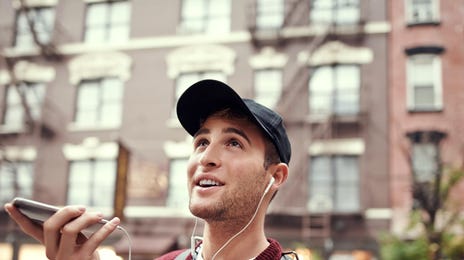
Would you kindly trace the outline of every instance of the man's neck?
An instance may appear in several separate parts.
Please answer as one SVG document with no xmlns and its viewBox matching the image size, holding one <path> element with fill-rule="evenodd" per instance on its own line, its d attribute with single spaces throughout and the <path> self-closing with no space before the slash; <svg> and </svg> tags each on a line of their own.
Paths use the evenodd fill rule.
<svg viewBox="0 0 464 260">
<path fill-rule="evenodd" d="M 242 233 L 229 242 L 230 239 L 238 234 L 243 229 L 244 225 L 235 228 L 231 227 L 230 223 L 206 223 L 204 232 L 203 243 L 203 258 L 207 260 L 211 260 L 214 255 L 220 250 L 222 250 L 216 255 L 215 260 L 224 259 L 250 259 L 255 257 L 265 250 L 269 244 L 264 233 L 264 225 L 255 219 Z M 223 248 L 222 248 L 227 243 L 229 244 Z"/>
</svg>

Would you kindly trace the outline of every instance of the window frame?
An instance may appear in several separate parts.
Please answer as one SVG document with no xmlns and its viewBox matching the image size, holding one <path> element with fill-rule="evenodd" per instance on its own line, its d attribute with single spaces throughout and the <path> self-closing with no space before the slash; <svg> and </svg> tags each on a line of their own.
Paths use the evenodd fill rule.
<svg viewBox="0 0 464 260">
<path fill-rule="evenodd" d="M 116 195 L 117 171 L 117 159 L 105 158 L 82 158 L 82 159 L 69 160 L 67 187 L 66 200 L 67 204 L 83 204 L 90 207 L 96 208 L 107 209 L 112 211 L 114 207 Z M 71 201 L 71 194 L 74 190 L 73 186 L 71 182 L 73 178 L 72 173 L 73 163 L 83 163 L 87 161 L 89 165 L 90 163 L 91 172 L 88 173 L 90 178 L 89 179 L 91 182 L 85 184 L 90 184 L 90 187 L 85 187 L 86 191 L 88 189 L 92 194 L 88 195 L 90 201 L 83 202 Z M 113 162 L 114 168 L 112 175 L 114 176 L 112 185 L 107 185 L 110 189 L 113 188 L 112 193 L 105 192 L 105 196 L 113 196 L 108 200 L 110 205 L 105 205 L 95 204 L 94 199 L 100 194 L 98 189 L 99 185 L 95 185 L 97 180 L 95 176 L 102 173 L 100 170 L 98 174 L 95 170 L 96 164 L 100 162 Z M 82 187 L 77 187 L 76 189 L 83 193 L 84 188 Z"/>
<path fill-rule="evenodd" d="M 96 44 L 111 43 L 122 43 L 126 42 L 130 39 L 131 27 L 131 2 L 127 0 L 117 0 L 113 1 L 92 2 L 87 4 L 84 23 L 83 38 L 84 43 Z M 91 25 L 91 21 L 89 17 L 90 10 L 99 6 L 103 6 L 105 9 L 106 16 L 104 20 L 100 26 Z M 128 20 L 123 23 L 119 19 L 117 24 L 111 19 L 115 6 L 122 3 L 127 4 L 127 12 Z M 111 38 L 112 33 L 115 28 L 125 28 L 127 31 L 127 35 L 124 35 L 124 38 L 119 38 L 115 39 Z M 101 39 L 95 40 L 95 38 L 89 38 L 90 31 L 89 29 L 90 27 L 92 32 L 100 30 L 103 37 Z"/>
<path fill-rule="evenodd" d="M 283 89 L 283 73 L 282 69 L 278 68 L 264 68 L 260 69 L 254 69 L 254 81 L 253 88 L 255 99 L 257 102 L 267 107 L 272 109 L 276 107 L 281 97 Z M 260 85 L 259 80 L 262 76 L 270 81 L 267 82 L 272 85 L 266 84 L 266 86 Z M 270 86 L 278 88 L 273 90 L 266 89 L 266 91 L 262 91 L 264 86 L 265 88 Z M 276 81 L 274 77 L 268 77 L 267 73 L 275 74 L 275 77 L 280 78 Z M 267 102 L 268 99 L 275 100 L 272 102 Z M 263 75 L 259 74 L 265 74 Z"/>
<path fill-rule="evenodd" d="M 124 89 L 124 82 L 118 77 L 101 77 L 99 78 L 82 80 L 77 87 L 77 93 L 75 99 L 75 111 L 73 119 L 73 124 L 80 127 L 113 127 L 115 128 L 120 126 L 122 122 L 123 113 Z M 87 117 L 89 112 L 82 112 L 83 110 L 80 105 L 82 92 L 83 91 L 82 87 L 86 87 L 91 88 L 94 84 L 98 95 L 95 99 L 97 105 L 92 113 L 97 113 L 94 115 L 96 119 L 91 122 L 86 120 L 83 121 L 79 120 L 80 113 L 87 114 Z M 119 95 L 119 99 L 112 99 L 112 102 L 105 102 L 105 94 L 104 90 L 105 82 L 109 82 L 112 81 L 117 81 L 118 90 L 120 91 Z M 104 114 L 104 109 L 108 107 L 109 103 L 111 105 L 116 105 L 119 113 L 118 118 L 113 121 L 109 122 L 104 122 L 100 120 L 102 118 L 102 114 Z"/>
<path fill-rule="evenodd" d="M 311 67 L 311 76 L 308 82 L 308 107 L 310 115 L 317 117 L 319 116 L 323 117 L 332 115 L 343 116 L 359 115 L 361 107 L 360 101 L 361 103 L 361 67 L 359 64 L 347 63 L 341 63 L 339 64 L 330 64 Z M 337 79 L 343 78 L 344 76 L 339 74 L 343 68 L 352 68 L 356 69 L 356 76 L 353 76 L 354 81 L 357 81 L 356 88 L 350 88 L 353 92 L 351 94 L 356 96 L 357 101 L 352 104 L 354 106 L 350 112 L 344 113 L 337 108 L 341 102 L 346 104 L 346 97 L 350 94 L 340 95 L 339 90 L 346 90 L 346 88 L 340 86 Z M 329 104 L 326 108 L 329 110 L 320 112 L 314 111 L 313 98 L 315 98 L 314 93 L 319 93 L 326 92 L 321 89 L 327 88 L 327 83 L 322 87 L 315 86 L 313 80 L 317 80 L 314 77 L 318 71 L 323 69 L 328 69 L 331 77 L 332 82 L 326 98 Z"/>
<path fill-rule="evenodd" d="M 437 172 L 439 165 L 438 155 L 439 153 L 439 148 L 437 144 L 430 142 L 422 143 L 424 142 L 413 142 L 411 149 L 411 166 L 415 180 L 419 182 L 429 182 L 433 181 L 438 173 Z M 432 167 L 424 170 L 425 166 L 430 166 Z M 432 152 L 432 154 L 429 153 Z"/>
<path fill-rule="evenodd" d="M 182 0 L 181 3 L 180 19 L 179 26 L 181 33 L 194 34 L 223 34 L 231 32 L 231 28 L 232 20 L 231 22 L 232 8 L 232 1 L 228 0 L 219 0 L 224 2 L 223 4 L 228 6 L 226 11 L 229 14 L 216 13 L 218 8 L 211 7 L 211 3 L 214 1 L 220 1 L 218 0 Z M 185 9 L 187 5 L 186 1 L 195 1 L 203 3 L 204 9 L 202 15 L 195 18 L 191 18 L 195 16 L 193 16 L 191 11 L 186 15 Z M 214 27 L 209 27 L 213 24 L 218 20 L 217 17 L 223 20 L 228 25 L 220 30 L 211 29 Z M 199 26 L 195 27 L 189 26 L 189 24 L 192 24 L 192 20 L 198 22 Z"/>
<path fill-rule="evenodd" d="M 324 24 L 347 25 L 351 25 L 359 23 L 361 20 L 361 5 L 360 0 L 351 0 L 349 7 L 344 6 L 340 6 L 342 0 L 312 0 L 310 5 L 309 18 L 311 24 Z M 346 21 L 341 20 L 338 18 L 340 13 L 348 11 L 355 8 L 356 14 L 353 19 Z M 325 1 L 323 2 L 331 1 L 329 7 L 321 8 L 316 8 L 314 3 L 318 1 Z M 330 14 L 330 18 L 327 20 L 319 20 L 314 14 L 320 14 L 325 12 L 326 14 Z"/>
<path fill-rule="evenodd" d="M 285 16 L 285 0 L 257 0 L 256 5 L 256 11 L 255 20 L 257 30 L 262 30 L 277 29 L 282 27 L 284 22 Z"/>
<path fill-rule="evenodd" d="M 314 187 L 322 188 L 321 180 L 315 184 L 316 173 L 322 175 L 323 173 L 314 170 L 313 165 L 318 158 L 327 159 L 329 164 L 329 175 L 327 186 L 331 192 L 330 193 L 330 208 L 322 209 L 334 214 L 357 214 L 362 210 L 361 191 L 361 175 L 360 158 L 358 155 L 344 154 L 322 154 L 318 155 L 313 155 L 309 157 L 310 165 L 308 173 L 309 190 L 308 195 L 308 207 L 311 207 L 312 202 L 311 199 L 316 197 L 321 198 L 320 193 L 314 191 Z M 343 192 L 338 191 L 341 183 L 346 183 L 346 178 L 344 181 L 340 181 L 341 177 L 340 177 L 344 170 L 337 171 L 336 166 L 336 160 L 343 159 L 341 158 L 352 160 L 352 161 L 356 167 L 355 179 L 351 180 L 353 183 L 352 187 L 354 192 L 353 194 L 356 201 L 353 201 L 355 208 L 351 209 L 340 209 L 337 205 L 341 205 L 343 201 L 337 201 L 340 197 L 336 195 Z"/>
<path fill-rule="evenodd" d="M 3 111 L 1 121 L 1 126 L 8 129 L 14 129 L 19 130 L 24 128 L 26 124 L 26 118 L 24 108 L 21 99 L 20 95 L 17 88 L 19 88 L 23 95 L 27 104 L 33 120 L 38 120 L 41 118 L 42 110 L 43 103 L 45 98 L 46 84 L 42 82 L 21 81 L 18 86 L 10 84 L 4 88 L 4 94 Z M 12 109 L 18 110 L 17 111 L 19 118 L 14 117 L 15 119 L 14 123 L 7 121 Z M 38 94 L 37 100 L 31 101 L 31 94 Z M 14 95 L 17 102 L 16 101 L 13 105 L 10 99 L 14 99 L 10 95 Z M 10 94 L 13 90 L 16 94 Z"/>
<path fill-rule="evenodd" d="M 429 1 L 430 1 L 430 8 L 428 11 L 431 13 L 430 18 L 426 19 L 427 18 L 422 18 L 418 19 L 414 18 L 414 11 L 418 8 L 414 8 L 414 2 L 418 0 L 408 0 L 404 2 L 405 6 L 405 19 L 408 26 L 421 25 L 438 25 L 440 22 L 440 5 L 439 0 L 425 0 L 425 1 Z M 424 1 L 422 0 L 419 1 Z"/>
<path fill-rule="evenodd" d="M 187 182 L 187 171 L 188 157 L 183 158 L 171 158 L 169 164 L 169 183 L 166 201 L 166 207 L 184 211 L 188 211 L 189 205 L 189 194 Z M 175 165 L 176 163 L 180 163 L 181 168 L 186 167 L 183 169 L 179 169 L 179 165 Z M 184 181 L 180 183 L 178 178 L 184 179 Z M 184 191 L 179 193 L 182 188 L 180 187 L 184 187 Z"/>
<path fill-rule="evenodd" d="M 416 53 L 410 55 L 407 57 L 406 78 L 406 85 L 407 103 L 408 111 L 412 112 L 416 111 L 440 111 L 443 109 L 442 84 L 442 71 L 441 58 L 439 54 L 431 53 Z M 419 59 L 422 58 L 431 58 L 431 66 L 433 77 L 431 82 L 433 90 L 433 96 L 434 100 L 433 103 L 419 108 L 414 94 L 417 87 L 416 83 L 414 79 L 413 73 L 415 69 L 415 60 Z"/>
<path fill-rule="evenodd" d="M 14 48 L 27 49 L 37 46 L 34 40 L 28 21 L 28 17 L 33 16 L 34 28 L 37 37 L 39 41 L 44 40 L 39 44 L 46 45 L 51 44 L 53 37 L 55 25 L 55 10 L 54 6 L 36 6 L 32 7 L 22 8 L 16 11 L 15 24 L 14 31 L 13 44 Z M 39 16 L 44 23 L 50 22 L 50 24 L 43 24 L 42 26 L 38 26 L 36 22 Z M 46 18 L 43 18 L 45 12 L 50 12 L 51 17 L 50 21 L 46 21 Z M 25 19 L 26 23 L 24 28 L 19 28 L 20 19 Z M 22 41 L 24 40 L 19 41 L 20 37 L 28 39 L 27 44 Z M 44 29 L 44 31 L 38 31 L 38 27 Z M 20 45 L 19 42 L 23 42 Z M 27 13 L 23 12 L 26 11 Z"/>
<path fill-rule="evenodd" d="M 0 189 L 0 203 L 5 203 L 11 200 L 11 198 L 18 196 L 28 198 L 33 198 L 34 188 L 35 168 L 34 161 L 24 160 L 19 159 L 17 160 L 4 160 L 0 166 L 0 183 L 0 187 L 12 186 L 13 188 L 12 194 L 4 194 L 6 189 Z M 30 171 L 25 173 L 29 175 L 30 182 L 25 185 L 20 184 L 21 180 L 18 179 L 18 175 L 23 174 L 17 171 L 20 167 L 27 167 Z M 15 172 L 10 174 L 13 175 L 13 183 L 5 184 L 1 183 L 6 180 L 5 176 L 1 176 L 1 175 L 5 174 L 5 167 L 12 167 Z M 23 188 L 29 189 L 26 192 L 22 191 Z"/>
<path fill-rule="evenodd" d="M 440 143 L 446 138 L 447 134 L 444 132 L 432 130 L 426 130 L 422 131 L 418 131 L 410 132 L 406 133 L 406 137 L 410 140 L 410 154 L 409 159 L 410 167 L 414 181 L 418 183 L 430 183 L 431 181 L 435 181 L 436 177 L 441 173 L 441 152 Z M 420 150 L 422 148 L 420 146 L 433 149 L 432 154 L 426 155 L 430 157 L 423 160 L 416 162 L 415 159 L 419 148 Z M 422 167 L 433 160 L 435 164 L 428 170 L 433 172 L 424 173 L 420 172 L 423 169 L 418 169 L 418 167 Z M 424 156 L 424 153 L 420 154 Z"/>
</svg>

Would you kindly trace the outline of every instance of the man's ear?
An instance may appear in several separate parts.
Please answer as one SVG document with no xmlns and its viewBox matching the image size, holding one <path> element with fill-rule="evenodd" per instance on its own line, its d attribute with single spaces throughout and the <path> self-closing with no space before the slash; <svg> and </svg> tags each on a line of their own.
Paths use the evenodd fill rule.
<svg viewBox="0 0 464 260">
<path fill-rule="evenodd" d="M 279 163 L 271 166 L 271 173 L 275 180 L 273 186 L 277 186 L 278 187 L 283 184 L 287 180 L 288 174 L 289 169 L 287 164 L 283 163 Z"/>
</svg>

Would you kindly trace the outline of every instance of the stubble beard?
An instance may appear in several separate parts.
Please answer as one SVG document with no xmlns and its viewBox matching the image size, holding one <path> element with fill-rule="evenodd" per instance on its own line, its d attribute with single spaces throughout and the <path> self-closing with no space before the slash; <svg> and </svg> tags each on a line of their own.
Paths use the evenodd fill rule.
<svg viewBox="0 0 464 260">
<path fill-rule="evenodd" d="M 262 184 L 260 186 L 257 179 L 254 184 L 246 183 L 240 186 L 244 187 L 248 187 L 247 190 L 238 190 L 228 191 L 221 196 L 221 198 L 213 204 L 203 205 L 195 205 L 190 198 L 189 209 L 193 215 L 206 221 L 206 222 L 219 224 L 222 223 L 226 223 L 228 227 L 233 228 L 234 226 L 242 227 L 250 221 L 257 207 L 262 195 L 259 188 Z"/>
</svg>

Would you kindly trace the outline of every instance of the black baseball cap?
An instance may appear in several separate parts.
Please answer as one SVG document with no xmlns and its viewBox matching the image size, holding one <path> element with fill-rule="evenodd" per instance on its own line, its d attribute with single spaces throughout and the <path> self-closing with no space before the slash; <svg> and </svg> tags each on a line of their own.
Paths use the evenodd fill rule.
<svg viewBox="0 0 464 260">
<path fill-rule="evenodd" d="M 281 161 L 288 164 L 291 156 L 291 146 L 284 126 L 282 117 L 277 113 L 270 109 L 250 99 L 242 99 L 231 87 L 224 83 L 216 80 L 206 79 L 195 83 L 188 88 L 180 97 L 177 104 L 177 115 L 180 122 L 184 128 L 190 135 L 194 136 L 199 129 L 201 122 L 213 113 L 226 108 L 230 108 L 235 109 L 247 115 L 259 126 L 275 145 Z"/>
</svg>

